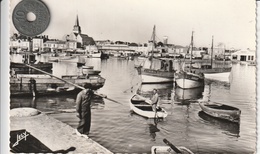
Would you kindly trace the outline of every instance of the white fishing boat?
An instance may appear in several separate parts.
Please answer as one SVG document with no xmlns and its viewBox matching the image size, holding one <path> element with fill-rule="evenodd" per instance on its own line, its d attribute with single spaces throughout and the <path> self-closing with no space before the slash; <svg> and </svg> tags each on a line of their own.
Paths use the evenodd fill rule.
<svg viewBox="0 0 260 154">
<path fill-rule="evenodd" d="M 98 49 L 97 51 L 92 51 L 88 53 L 88 57 L 91 58 L 101 58 L 102 52 L 101 53 Z"/>
<path fill-rule="evenodd" d="M 204 75 L 202 74 L 200 75 L 196 74 L 183 71 L 181 71 L 176 73 L 175 74 L 175 81 L 178 87 L 185 89 L 194 88 L 203 87 L 204 85 Z"/>
<path fill-rule="evenodd" d="M 140 65 L 135 67 L 138 71 L 138 72 L 142 79 L 142 83 L 166 83 L 173 82 L 174 73 L 175 71 L 173 67 L 173 59 L 163 58 L 155 58 L 155 52 L 158 53 L 155 50 L 155 25 L 153 29 L 152 40 L 152 48 L 150 56 L 145 60 Z M 146 62 L 149 66 L 147 68 Z"/>
<path fill-rule="evenodd" d="M 192 73 L 191 69 L 188 73 L 188 71 L 182 70 L 175 73 L 175 82 L 178 87 L 185 89 L 194 88 L 203 87 L 204 85 L 204 78 L 205 78 L 203 73 Z M 191 50 L 191 54 L 192 56 L 193 45 L 193 33 L 192 31 L 191 42 L 191 47 L 188 48 Z M 190 58 L 190 67 L 188 68 L 191 68 L 192 62 L 192 57 L 191 55 Z M 185 66 L 185 63 L 184 64 Z"/>
<path fill-rule="evenodd" d="M 214 38 L 212 35 L 212 41 L 211 52 L 210 65 L 208 64 L 202 64 L 196 67 L 192 66 L 190 67 L 192 68 L 186 68 L 187 70 L 191 70 L 191 72 L 203 73 L 205 76 L 205 78 L 210 79 L 214 78 L 215 75 L 217 78 L 223 74 L 229 74 L 224 76 L 229 76 L 230 73 L 232 69 L 232 66 L 230 64 L 226 64 L 229 63 L 225 61 L 225 59 L 224 57 L 223 62 L 219 62 L 221 63 L 214 67 L 213 66 L 213 42 Z M 228 77 L 225 79 L 228 80 Z M 223 56 L 225 57 L 225 55 Z"/>
<path fill-rule="evenodd" d="M 141 95 L 136 94 L 131 98 L 130 103 L 130 109 L 134 111 L 136 113 L 144 117 L 149 118 L 166 118 L 168 114 L 163 108 L 159 107 L 157 110 L 157 112 L 153 111 L 152 105 L 151 104 L 151 100 L 149 100 L 146 98 L 141 96 Z"/>
</svg>

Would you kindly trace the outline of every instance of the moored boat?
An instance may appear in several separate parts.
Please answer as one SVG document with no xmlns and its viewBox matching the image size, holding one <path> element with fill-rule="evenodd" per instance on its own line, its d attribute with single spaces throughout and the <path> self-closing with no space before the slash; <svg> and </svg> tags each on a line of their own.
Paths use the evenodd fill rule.
<svg viewBox="0 0 260 154">
<path fill-rule="evenodd" d="M 203 87 L 204 85 L 204 75 L 202 74 L 196 74 L 183 71 L 180 71 L 175 73 L 175 81 L 178 87 L 185 89 L 194 88 Z"/>
<path fill-rule="evenodd" d="M 166 139 L 163 139 L 163 142 L 168 146 L 153 146 L 151 149 L 152 154 L 164 153 L 175 154 L 195 154 L 192 151 L 187 148 L 183 146 L 179 146 L 177 147 L 170 142 Z"/>
<path fill-rule="evenodd" d="M 88 52 L 88 57 L 91 58 L 101 58 L 102 52 L 98 51 L 93 51 L 89 53 Z"/>
<path fill-rule="evenodd" d="M 176 83 L 178 87 L 185 89 L 194 88 L 203 87 L 204 85 L 204 78 L 205 78 L 203 73 L 198 73 L 190 71 L 192 70 L 186 71 L 184 69 L 175 73 L 175 83 Z M 191 47 L 189 47 L 188 51 L 191 50 L 190 53 L 192 56 L 193 47 L 193 33 L 192 31 L 191 42 Z M 192 61 L 191 55 L 190 58 L 190 67 L 191 69 Z M 184 65 L 185 67 L 185 62 Z"/>
<path fill-rule="evenodd" d="M 52 63 L 45 63 L 39 62 L 41 63 L 34 64 L 30 64 L 31 66 L 41 69 L 52 69 Z M 10 68 L 29 68 L 23 64 L 25 63 L 21 63 L 11 62 L 10 64 Z"/>
<path fill-rule="evenodd" d="M 19 97 L 30 96 L 30 97 L 35 95 L 38 96 L 54 95 L 69 94 L 73 94 L 79 92 L 80 89 L 75 87 L 56 78 L 51 77 L 47 75 L 41 74 L 18 74 L 14 77 L 10 77 L 10 89 L 11 97 Z M 86 83 L 88 83 L 92 84 L 93 88 L 94 89 L 98 89 L 104 86 L 105 81 L 106 80 L 99 75 L 77 76 L 79 75 L 65 75 L 67 76 L 62 76 L 62 79 L 67 81 L 78 85 L 83 87 Z"/>
<path fill-rule="evenodd" d="M 166 118 L 168 114 L 167 113 L 163 108 L 159 107 L 157 110 L 157 112 L 153 111 L 152 104 L 151 106 L 151 101 L 141 96 L 141 95 L 136 94 L 131 98 L 130 102 L 130 106 L 131 110 L 132 110 L 136 113 L 144 117 L 149 118 Z"/>
<path fill-rule="evenodd" d="M 214 38 L 212 35 L 212 40 L 211 53 L 210 64 L 205 64 L 205 61 L 201 61 L 201 64 L 199 66 L 195 67 L 191 65 L 190 68 L 186 68 L 188 71 L 188 69 L 192 72 L 203 73 L 205 76 L 205 78 L 209 78 L 207 77 L 209 76 L 214 78 L 214 76 L 219 76 L 224 73 L 227 74 L 227 73 L 230 74 L 232 67 L 228 61 L 229 65 L 228 63 L 227 65 L 225 60 L 224 58 L 222 62 L 219 62 L 215 61 L 215 65 L 213 68 L 213 38 Z M 196 63 L 197 65 L 200 63 Z M 225 58 L 225 55 L 224 56 Z"/>
<path fill-rule="evenodd" d="M 201 106 L 202 111 L 209 115 L 214 117 L 224 119 L 233 122 L 240 122 L 240 118 L 241 110 L 235 107 L 234 107 L 227 105 L 219 103 L 211 102 L 199 102 L 200 108 Z"/>
<path fill-rule="evenodd" d="M 152 40 L 152 45 L 151 43 L 152 48 L 150 52 L 150 56 L 140 65 L 135 67 L 137 70 L 142 79 L 142 83 L 166 83 L 173 82 L 174 73 L 175 71 L 173 67 L 173 59 L 163 58 L 155 58 L 155 53 L 157 53 L 157 51 L 155 49 L 155 25 L 153 29 Z M 149 67 L 145 67 L 146 63 L 150 66 Z M 159 65 L 157 64 L 160 63 Z"/>
<path fill-rule="evenodd" d="M 151 149 L 151 154 L 181 154 L 176 152 L 170 147 L 170 146 L 153 146 Z M 178 146 L 176 147 L 181 153 L 182 154 L 194 154 L 192 151 L 187 148 L 183 146 Z"/>
</svg>

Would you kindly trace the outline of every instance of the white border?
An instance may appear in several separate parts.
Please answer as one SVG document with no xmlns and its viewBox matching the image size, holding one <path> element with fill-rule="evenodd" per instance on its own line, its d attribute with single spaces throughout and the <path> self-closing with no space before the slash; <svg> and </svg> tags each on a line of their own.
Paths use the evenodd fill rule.
<svg viewBox="0 0 260 154">
<path fill-rule="evenodd" d="M 0 103 L 1 131 L 1 136 L 0 134 L 1 140 L 0 145 L 1 153 L 10 153 L 9 150 L 9 99 L 9 71 L 9 51 L 8 47 L 9 43 L 9 4 L 9 0 L 2 0 L 1 3 L 1 46 L 0 55 L 1 59 L 0 66 L 1 74 L 0 72 L 1 78 L 0 76 L 1 81 L 0 85 L 1 87 L 0 92 L 1 90 L 1 96 L 0 94 L 1 99 Z"/>
<path fill-rule="evenodd" d="M 0 60 L 1 58 L 0 65 L 0 81 L 1 79 L 0 86 L 0 99 L 1 97 L 0 106 L 0 116 L 1 120 L 0 137 L 1 138 L 0 143 L 0 149 L 1 149 L 0 153 L 9 153 L 9 101 L 10 103 L 9 96 L 9 68 L 9 51 L 8 47 L 9 41 L 9 31 L 10 33 L 9 24 L 9 7 L 10 3 L 9 0 L 2 0 L 1 3 L 1 10 L 0 8 L 1 14 L 1 38 L 0 42 L 1 40 Z M 258 42 L 260 42 L 260 38 L 257 37 L 256 42 L 257 40 L 257 68 L 259 68 L 260 66 L 260 51 L 259 47 Z M 259 127 L 259 123 L 260 121 L 258 108 L 259 110 L 260 106 L 258 99 L 257 100 L 257 130 L 258 133 Z M 259 16 L 255 17 L 260 21 L 260 10 L 258 7 L 260 7 L 260 1 L 257 1 L 257 10 L 256 12 Z M 256 35 L 259 36 L 260 34 L 259 29 L 260 31 L 260 26 L 258 22 L 257 21 L 256 30 Z M 257 84 L 257 98 L 260 96 L 259 85 Z M 258 84 L 259 77 L 260 79 L 259 69 L 257 69 L 257 82 Z M 259 144 L 257 144 L 257 148 L 256 153 L 259 153 L 260 146 Z M 257 133 L 257 143 L 260 141 L 259 136 L 259 134 Z"/>
</svg>

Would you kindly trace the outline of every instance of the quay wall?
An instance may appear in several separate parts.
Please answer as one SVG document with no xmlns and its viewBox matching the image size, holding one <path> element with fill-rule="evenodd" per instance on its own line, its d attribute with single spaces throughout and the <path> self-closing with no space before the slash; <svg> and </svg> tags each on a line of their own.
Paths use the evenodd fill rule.
<svg viewBox="0 0 260 154">
<path fill-rule="evenodd" d="M 71 147 L 75 147 L 75 150 L 71 153 L 101 153 L 108 154 L 113 153 L 107 149 L 91 139 L 91 138 L 86 139 L 75 134 L 75 129 L 68 125 L 43 113 L 41 113 L 37 110 L 32 108 L 17 108 L 10 110 L 10 130 L 12 131 L 25 129 L 28 132 L 33 136 L 39 140 L 46 146 L 53 151 L 55 151 L 63 149 L 67 149 Z M 41 114 L 35 114 L 39 112 Z"/>
</svg>

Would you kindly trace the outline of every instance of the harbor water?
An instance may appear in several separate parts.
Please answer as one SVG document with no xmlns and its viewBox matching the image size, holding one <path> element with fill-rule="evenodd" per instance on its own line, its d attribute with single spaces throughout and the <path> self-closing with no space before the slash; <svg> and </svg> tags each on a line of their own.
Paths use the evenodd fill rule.
<svg viewBox="0 0 260 154">
<path fill-rule="evenodd" d="M 141 78 L 134 67 L 139 59 L 131 60 L 111 58 L 105 60 L 90 58 L 86 60 L 86 66 L 94 66 L 94 70 L 101 70 L 100 75 L 106 79 L 105 85 L 97 92 L 108 95 L 107 97 L 117 101 L 117 103 L 101 98 L 94 99 L 92 103 L 92 115 L 91 130 L 89 137 L 114 153 L 119 152 L 126 152 L 131 153 L 135 152 L 142 153 L 151 153 L 151 146 L 164 146 L 163 138 L 165 138 L 176 146 L 185 146 L 195 153 L 219 153 L 250 154 L 255 152 L 256 142 L 256 70 L 255 66 L 250 66 L 237 64 L 233 64 L 231 73 L 229 78 L 230 83 L 215 81 L 206 81 L 205 88 L 182 90 L 184 89 L 175 88 L 173 84 L 148 84 L 144 85 L 140 84 Z M 51 116 L 75 128 L 77 127 L 78 121 L 75 110 L 75 94 L 66 96 L 31 98 L 11 98 L 10 108 L 25 107 L 34 107 L 44 112 L 49 112 Z M 153 88 L 158 89 L 161 105 L 168 113 L 167 119 L 156 121 L 144 118 L 130 111 L 129 103 L 132 96 L 137 93 L 147 97 L 151 97 Z M 202 112 L 196 99 L 209 99 L 210 101 L 222 103 L 236 107 L 241 110 L 241 119 L 239 124 L 213 118 Z M 58 76 L 79 74 L 82 70 L 76 63 L 53 63 L 53 74 Z M 20 59 L 17 55 L 12 59 Z M 45 57 L 37 57 L 43 59 Z"/>
</svg>

